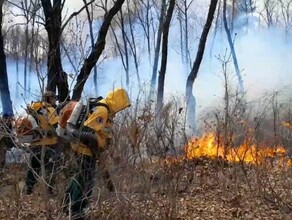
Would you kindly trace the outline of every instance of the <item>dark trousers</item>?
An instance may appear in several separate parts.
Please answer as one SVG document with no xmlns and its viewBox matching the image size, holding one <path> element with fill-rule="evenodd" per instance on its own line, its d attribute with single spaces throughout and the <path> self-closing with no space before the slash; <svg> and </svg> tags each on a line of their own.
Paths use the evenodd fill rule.
<svg viewBox="0 0 292 220">
<path fill-rule="evenodd" d="M 65 206 L 64 210 L 68 215 L 70 209 L 73 216 L 78 217 L 82 216 L 83 209 L 88 206 L 89 202 L 89 198 L 92 192 L 94 184 L 95 172 L 96 164 L 96 160 L 92 157 L 84 155 L 76 155 L 76 166 L 74 169 L 74 173 L 65 192 L 65 196 L 64 201 Z"/>
<path fill-rule="evenodd" d="M 6 152 L 10 149 L 15 146 L 15 145 L 11 137 L 3 136 L 2 135 L 2 138 L 0 134 L 0 167 L 1 169 L 5 167 L 6 163 Z M 1 134 L 1 130 L 0 132 Z"/>
<path fill-rule="evenodd" d="M 89 205 L 89 199 L 92 193 L 93 188 L 95 180 L 95 176 L 97 173 L 104 179 L 107 189 L 112 192 L 115 190 L 113 183 L 111 179 L 109 171 L 103 166 L 106 165 L 96 161 L 96 158 L 90 156 L 82 155 L 75 154 L 76 165 L 73 169 L 74 173 L 65 192 L 64 205 L 64 211 L 69 215 L 69 209 L 74 219 L 82 219 L 84 216 L 83 210 Z M 98 166 L 98 173 L 96 167 L 96 163 Z"/>
<path fill-rule="evenodd" d="M 46 183 L 48 186 L 48 192 L 51 193 L 53 192 L 53 187 L 55 179 L 55 175 L 57 170 L 60 158 L 60 153 L 53 147 L 55 146 L 45 146 L 44 149 L 45 150 L 44 155 L 44 164 L 45 174 L 44 172 Z M 30 164 L 29 169 L 26 176 L 26 181 L 25 179 L 27 193 L 31 193 L 35 184 L 37 183 L 39 175 L 43 175 L 41 173 L 41 169 L 42 159 L 41 161 L 42 153 L 42 147 L 40 146 L 36 146 L 31 149 L 30 156 Z"/>
<path fill-rule="evenodd" d="M 0 167 L 2 170 L 5 166 L 6 162 L 6 147 L 2 141 L 1 139 L 0 141 Z"/>
</svg>

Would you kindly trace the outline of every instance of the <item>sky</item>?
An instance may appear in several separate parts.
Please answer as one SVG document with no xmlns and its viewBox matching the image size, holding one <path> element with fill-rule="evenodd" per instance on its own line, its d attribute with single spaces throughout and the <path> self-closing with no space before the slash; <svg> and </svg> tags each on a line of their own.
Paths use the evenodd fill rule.
<svg viewBox="0 0 292 220">
<path fill-rule="evenodd" d="M 235 42 L 235 47 L 238 58 L 240 70 L 242 70 L 244 85 L 247 91 L 247 95 L 250 100 L 260 98 L 265 92 L 280 90 L 284 87 L 291 87 L 292 83 L 292 71 L 289 65 L 292 59 L 292 41 L 286 37 L 282 29 L 260 29 L 256 26 L 257 21 L 255 17 L 248 18 L 255 21 L 250 23 L 249 28 L 243 27 L 239 30 L 236 30 L 237 34 Z M 195 82 L 193 91 L 197 99 L 198 108 L 203 110 L 219 102 L 217 100 L 222 100 L 224 91 L 222 77 L 223 79 L 221 63 L 216 57 L 223 56 L 226 52 L 229 53 L 225 32 L 218 32 L 215 39 L 214 47 L 210 56 L 212 40 L 215 33 L 211 32 L 208 38 L 206 49 L 202 64 L 197 78 Z M 187 75 L 189 73 L 181 62 L 180 56 L 177 52 L 177 30 L 174 24 L 170 31 L 169 54 L 165 87 L 166 97 L 170 97 L 173 95 L 180 95 L 184 94 Z M 124 72 L 120 60 L 110 57 L 98 67 L 99 79 L 99 95 L 104 95 L 115 86 L 124 86 Z M 152 68 L 147 61 L 147 57 L 141 57 L 140 71 L 144 80 L 144 85 L 150 85 L 149 81 L 152 73 Z M 15 91 L 15 78 L 9 77 L 12 99 L 17 102 L 18 106 L 25 103 L 24 99 Z M 93 96 L 96 92 L 93 85 L 93 73 L 87 83 L 84 95 L 89 96 Z M 80 7 L 83 1 L 67 1 L 68 11 L 69 14 Z M 228 66 L 232 85 L 237 86 L 237 81 L 234 72 L 233 65 L 231 61 Z M 198 40 L 190 40 L 193 49 L 191 55 L 193 61 L 195 58 Z M 15 63 L 8 61 L 8 72 L 15 75 Z M 134 72 L 131 76 L 131 90 L 135 90 L 137 83 Z M 71 65 L 64 62 L 64 70 L 68 73 L 73 72 Z M 39 85 L 37 79 L 33 73 L 30 79 L 33 86 Z M 196 4 L 206 7 L 209 6 L 202 0 Z M 38 92 L 38 86 L 33 88 L 34 93 Z M 28 102 L 36 97 L 28 97 L 26 102 Z M 23 92 L 23 88 L 19 88 L 19 92 Z M 200 35 L 200 30 L 197 37 Z"/>
</svg>

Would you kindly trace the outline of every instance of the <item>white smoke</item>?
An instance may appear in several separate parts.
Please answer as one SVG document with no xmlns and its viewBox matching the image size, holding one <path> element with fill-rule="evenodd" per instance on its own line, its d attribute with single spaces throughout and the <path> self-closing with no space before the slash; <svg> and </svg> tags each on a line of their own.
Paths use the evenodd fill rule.
<svg viewBox="0 0 292 220">
<path fill-rule="evenodd" d="M 240 17 L 237 23 L 237 28 L 233 31 L 237 33 L 235 40 L 235 48 L 245 87 L 249 99 L 254 99 L 259 97 L 267 91 L 280 90 L 284 87 L 291 87 L 292 79 L 289 64 L 292 57 L 292 41 L 285 35 L 285 31 L 281 28 L 261 28 L 257 25 L 258 19 L 250 16 L 248 23 L 242 21 L 247 17 Z M 226 39 L 226 35 L 223 29 L 216 34 L 215 42 L 212 44 L 214 33 L 213 29 L 209 35 L 204 57 L 199 72 L 194 84 L 194 93 L 197 99 L 197 108 L 203 109 L 211 105 L 215 105 L 223 97 L 222 72 L 221 64 L 216 57 L 221 56 L 230 51 Z M 186 71 L 185 65 L 181 62 L 181 56 L 178 52 L 178 34 L 177 20 L 173 19 L 170 32 L 169 53 L 165 85 L 166 96 L 175 94 L 184 95 L 186 80 L 190 70 Z M 105 96 L 107 92 L 114 87 L 121 86 L 125 87 L 125 74 L 121 63 L 120 58 L 108 57 L 98 68 L 98 94 Z M 150 85 L 150 81 L 152 72 L 152 66 L 149 62 L 148 54 L 144 52 L 139 56 L 140 64 L 140 73 L 143 85 Z M 199 30 L 192 31 L 193 35 L 190 35 L 191 57 L 193 62 L 197 51 L 198 37 L 200 36 L 202 24 L 195 26 Z M 93 75 L 92 73 L 86 84 L 84 95 L 93 97 L 96 93 L 93 82 Z M 15 102 L 15 85 L 16 81 L 9 76 L 10 86 L 13 100 L 17 107 L 22 101 L 18 98 Z M 130 87 L 132 91 L 138 91 L 137 78 L 132 67 Z M 64 70 L 68 73 L 74 72 L 70 64 L 66 61 L 64 64 Z M 14 75 L 15 63 L 8 63 L 9 74 Z M 231 75 L 235 75 L 232 62 L 229 62 L 229 71 Z M 208 5 L 204 0 L 197 3 L 207 9 Z M 35 91 L 40 90 L 35 80 L 33 85 L 37 87 L 31 89 Z M 238 81 L 235 76 L 232 81 L 235 87 Z M 210 57 L 211 46 L 213 45 L 212 54 Z M 80 7 L 76 5 L 75 8 Z"/>
</svg>

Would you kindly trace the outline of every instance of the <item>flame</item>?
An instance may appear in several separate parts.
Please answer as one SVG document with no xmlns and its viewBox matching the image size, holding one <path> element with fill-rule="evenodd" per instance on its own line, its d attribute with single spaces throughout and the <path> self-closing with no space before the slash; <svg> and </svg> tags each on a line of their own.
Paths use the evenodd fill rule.
<svg viewBox="0 0 292 220">
<path fill-rule="evenodd" d="M 286 128 L 291 129 L 292 129 L 292 123 L 286 122 L 282 122 L 282 124 L 281 125 Z"/>
<path fill-rule="evenodd" d="M 230 162 L 240 162 L 240 161 L 253 164 L 260 164 L 264 162 L 266 158 L 269 158 L 277 156 L 283 157 L 286 156 L 286 151 L 284 147 L 280 146 L 273 148 L 269 148 L 265 147 L 265 148 L 254 145 L 242 144 L 244 145 L 228 149 L 225 153 L 225 148 L 216 141 L 216 136 L 211 133 L 207 134 L 200 138 L 195 138 L 190 141 L 189 142 L 186 147 L 186 158 L 190 159 L 202 157 L 216 158 L 220 157 Z"/>
</svg>

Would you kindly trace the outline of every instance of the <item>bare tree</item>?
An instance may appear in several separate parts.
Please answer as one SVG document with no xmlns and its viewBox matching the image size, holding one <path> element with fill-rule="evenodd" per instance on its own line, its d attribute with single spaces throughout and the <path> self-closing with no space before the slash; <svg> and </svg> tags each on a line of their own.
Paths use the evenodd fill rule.
<svg viewBox="0 0 292 220">
<path fill-rule="evenodd" d="M 110 26 L 110 24 L 113 18 L 118 12 L 121 8 L 125 0 L 117 0 L 109 11 L 105 13 L 104 20 L 100 28 L 98 36 L 93 48 L 92 47 L 91 52 L 89 55 L 85 60 L 79 74 L 78 74 L 76 83 L 74 87 L 72 98 L 72 99 L 76 100 L 80 99 L 85 83 L 89 76 L 92 69 L 98 60 L 103 51 L 105 47 L 106 41 L 105 41 L 108 30 Z"/>
<path fill-rule="evenodd" d="M 1 114 L 11 116 L 13 115 L 13 110 L 9 87 L 8 81 L 7 70 L 6 61 L 6 57 L 4 49 L 3 37 L 2 30 L 3 12 L 2 10 L 4 2 L 4 0 L 0 0 L 0 32 L 1 30 L 0 37 L 0 84 L 1 101 L 2 103 L 3 113 Z"/>
<path fill-rule="evenodd" d="M 120 12 L 115 20 L 115 26 L 119 26 L 119 30 L 111 25 L 111 27 L 115 41 L 116 50 L 121 58 L 122 64 L 126 74 L 126 86 L 129 87 L 130 79 L 130 62 L 132 57 L 134 64 L 138 83 L 139 87 L 141 85 L 139 71 L 139 65 L 137 47 L 136 39 L 135 34 L 135 15 L 131 7 L 131 3 L 127 0 L 127 10 L 126 12 L 121 9 Z M 118 37 L 116 31 L 121 32 L 121 37 Z"/>
<path fill-rule="evenodd" d="M 73 18 L 82 12 L 86 7 L 94 2 L 94 0 L 91 1 L 86 4 L 79 10 L 74 12 L 62 23 L 62 11 L 66 0 L 52 0 L 54 1 L 41 0 L 42 7 L 45 17 L 44 25 L 47 32 L 49 44 L 48 55 L 48 60 L 47 64 L 48 70 L 47 86 L 47 90 L 54 91 L 58 88 L 59 100 L 63 101 L 69 97 L 69 90 L 68 86 L 67 75 L 64 71 L 61 59 L 61 40 L 62 34 L 65 28 L 70 22 Z"/>
<path fill-rule="evenodd" d="M 162 32 L 164 19 L 165 16 L 166 0 L 162 0 L 161 4 L 159 22 L 158 31 L 156 40 L 155 49 L 154 59 L 152 75 L 150 88 L 150 92 L 149 99 L 152 99 L 155 89 L 157 77 L 158 64 L 159 58 L 160 49 Z"/>
<path fill-rule="evenodd" d="M 268 27 L 271 27 L 276 25 L 278 21 L 278 15 L 277 8 L 278 0 L 264 0 L 263 5 L 264 3 L 264 7 L 263 12 L 260 13 L 261 16 L 264 20 Z"/>
<path fill-rule="evenodd" d="M 223 3 L 223 19 L 224 27 L 227 37 L 228 42 L 231 52 L 232 57 L 235 70 L 237 78 L 238 78 L 239 86 L 239 91 L 242 95 L 244 91 L 243 81 L 241 75 L 237 58 L 235 50 L 234 43 L 231 36 L 231 32 L 229 28 L 227 23 L 226 8 L 226 0 L 224 0 Z"/>
<path fill-rule="evenodd" d="M 254 0 L 239 0 L 238 5 L 237 7 L 239 11 L 244 13 L 246 14 L 255 12 L 256 8 L 256 3 L 255 5 L 256 1 Z"/>
<path fill-rule="evenodd" d="M 212 57 L 213 53 L 213 49 L 215 42 L 215 41 L 217 34 L 220 22 L 219 23 L 220 19 L 221 3 L 221 1 L 219 1 L 217 9 L 217 13 L 215 21 L 214 30 L 213 38 L 212 40 L 210 52 L 210 58 Z"/>
<path fill-rule="evenodd" d="M 292 18 L 291 14 L 292 6 L 292 0 L 279 0 L 281 8 L 281 12 L 283 21 L 283 27 L 284 25 L 286 35 L 288 34 L 292 26 Z"/>
<path fill-rule="evenodd" d="M 134 29 L 134 24 L 133 22 L 136 15 L 130 7 L 131 2 L 128 0 L 127 1 L 127 11 L 129 26 L 130 36 L 131 37 L 127 38 L 129 43 L 130 48 L 134 63 L 135 67 L 135 70 L 139 87 L 141 86 L 141 83 L 139 71 L 139 64 L 138 57 L 137 46 Z"/>
<path fill-rule="evenodd" d="M 15 59 L 16 63 L 15 67 L 16 69 L 16 82 L 17 82 L 15 86 L 16 86 L 16 95 L 18 99 L 19 91 L 19 84 L 18 86 L 19 78 L 19 59 L 20 57 L 18 53 L 20 52 L 20 48 L 19 44 L 21 37 L 21 33 L 20 26 L 15 26 L 15 27 L 11 29 L 11 34 L 9 38 L 10 38 L 11 42 L 11 53 L 13 58 Z"/>
<path fill-rule="evenodd" d="M 181 0 L 177 2 L 178 8 L 178 13 L 180 25 L 181 33 L 181 43 L 180 41 L 181 46 L 182 56 L 183 62 L 188 68 L 191 67 L 190 61 L 189 42 L 189 10 L 193 2 L 193 0 L 188 1 L 186 0 Z"/>
<path fill-rule="evenodd" d="M 63 5 L 61 0 L 54 0 L 52 5 L 51 1 L 41 0 L 41 2 L 45 17 L 45 28 L 47 32 L 49 43 L 48 61 L 47 63 L 48 73 L 47 86 L 47 90 L 54 91 L 54 93 L 58 87 L 58 92 L 60 101 L 64 101 L 68 96 L 68 91 L 69 93 L 67 78 L 66 74 L 63 69 L 61 58 L 61 50 L 60 46 L 62 33 L 62 9 Z"/>
<path fill-rule="evenodd" d="M 117 37 L 113 27 L 112 28 L 113 32 L 116 42 L 117 47 L 122 60 L 123 67 L 125 71 L 126 75 L 126 86 L 129 87 L 129 82 L 130 78 L 129 71 L 130 71 L 129 58 L 130 54 L 129 53 L 129 47 L 127 37 L 128 39 L 127 32 L 125 25 L 125 20 L 123 12 L 121 8 L 120 12 L 117 17 L 118 17 L 118 19 L 117 23 L 120 28 L 122 37 L 121 36 L 122 43 L 123 44 L 119 43 L 119 41 L 118 37 Z"/>
<path fill-rule="evenodd" d="M 241 0 L 238 2 L 237 9 L 239 12 L 244 14 L 247 15 L 245 19 L 245 24 L 247 28 L 249 24 L 249 16 L 247 16 L 255 12 L 256 10 L 256 5 L 255 0 Z"/>
<path fill-rule="evenodd" d="M 196 103 L 195 97 L 192 92 L 194 82 L 198 74 L 202 59 L 203 59 L 204 52 L 205 50 L 205 46 L 209 32 L 210 29 L 212 25 L 213 20 L 217 5 L 218 0 L 211 0 L 205 25 L 204 26 L 200 39 L 199 43 L 196 57 L 191 71 L 187 79 L 186 86 L 186 94 L 185 92 L 186 97 L 187 111 L 188 118 L 187 123 L 195 126 L 195 122 L 194 117 L 190 117 L 195 115 Z"/>
<path fill-rule="evenodd" d="M 135 12 L 136 17 L 138 20 L 143 30 L 144 35 L 146 39 L 147 45 L 147 50 L 150 61 L 151 59 L 151 49 L 152 45 L 151 40 L 151 26 L 153 23 L 153 13 L 151 13 L 151 11 L 153 8 L 154 3 L 150 0 L 135 0 L 133 4 Z"/>
<path fill-rule="evenodd" d="M 91 43 L 91 47 L 94 47 L 94 36 L 92 23 L 93 19 L 93 6 L 91 3 L 91 11 L 90 13 L 89 8 L 87 4 L 87 0 L 83 0 L 84 4 L 86 7 L 86 12 L 88 21 L 90 37 Z M 97 68 L 95 64 L 94 69 L 94 75 L 93 80 L 94 78 L 94 84 L 96 95 L 98 94 L 97 79 Z"/>
<path fill-rule="evenodd" d="M 40 8 L 39 0 L 30 1 L 26 0 L 17 2 L 13 1 L 8 1 L 10 5 L 19 9 L 21 12 L 20 14 L 16 14 L 12 12 L 16 17 L 20 17 L 24 18 L 24 38 L 22 39 L 23 43 L 22 48 L 23 46 L 24 54 L 24 72 L 23 79 L 24 95 L 26 96 L 27 93 L 30 89 L 32 62 L 33 50 L 35 46 L 34 41 L 35 36 L 35 32 L 34 30 L 37 12 Z"/>
<path fill-rule="evenodd" d="M 170 0 L 167 12 L 163 26 L 162 31 L 163 29 L 162 35 L 163 33 L 162 42 L 162 50 L 161 65 L 159 73 L 158 84 L 157 104 L 156 108 L 156 112 L 160 112 L 163 106 L 164 88 L 164 84 L 166 71 L 168 52 L 168 39 L 170 24 L 172 17 L 175 5 L 175 0 Z"/>
</svg>

